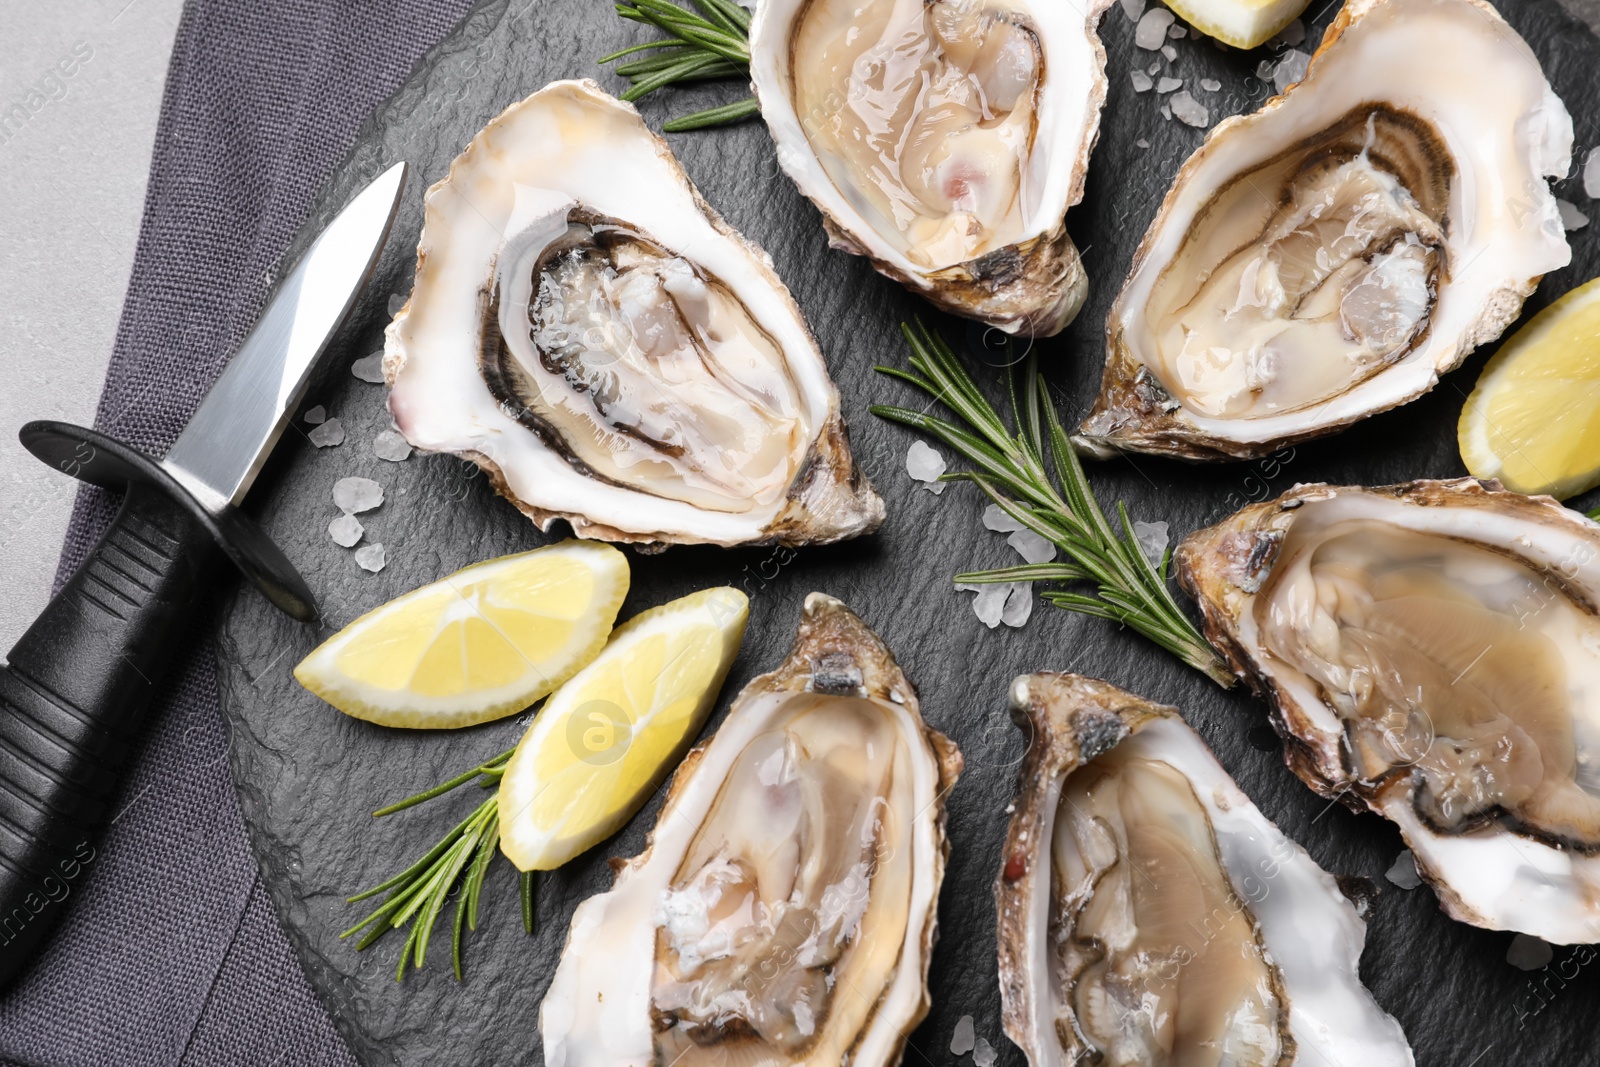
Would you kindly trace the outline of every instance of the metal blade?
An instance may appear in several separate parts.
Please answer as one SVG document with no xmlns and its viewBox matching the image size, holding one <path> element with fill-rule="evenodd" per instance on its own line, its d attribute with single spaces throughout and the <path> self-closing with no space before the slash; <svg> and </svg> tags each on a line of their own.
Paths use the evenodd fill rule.
<svg viewBox="0 0 1600 1067">
<path fill-rule="evenodd" d="M 246 338 L 167 455 L 163 465 L 211 509 L 240 502 L 249 489 L 301 397 L 313 366 L 361 293 L 388 236 L 404 182 L 406 165 L 398 162 L 354 198 L 325 229 L 288 276 L 251 333 Z"/>
</svg>

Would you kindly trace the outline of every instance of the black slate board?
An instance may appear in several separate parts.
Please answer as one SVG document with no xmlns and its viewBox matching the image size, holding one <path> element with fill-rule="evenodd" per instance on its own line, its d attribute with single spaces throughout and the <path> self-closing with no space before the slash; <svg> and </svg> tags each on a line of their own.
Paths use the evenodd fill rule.
<svg viewBox="0 0 1600 1067">
<path fill-rule="evenodd" d="M 999 1031 L 991 887 L 1022 739 L 1003 711 L 1007 684 L 1016 673 L 1045 668 L 1084 671 L 1181 708 L 1255 802 L 1329 871 L 1373 879 L 1378 889 L 1362 971 L 1379 1002 L 1402 1021 L 1422 1065 L 1594 1063 L 1592 1005 L 1600 990 L 1592 949 L 1559 948 L 1545 970 L 1525 973 L 1505 962 L 1512 934 L 1480 931 L 1446 919 L 1427 890 L 1401 891 L 1382 876 L 1403 846 L 1389 823 L 1326 805 L 1284 769 L 1261 704 L 1240 690 L 1225 693 L 1128 631 L 1040 606 L 1025 629 L 986 631 L 948 580 L 954 571 L 1015 561 L 1001 537 L 982 529 L 978 491 L 959 485 L 937 497 L 910 482 L 902 465 L 913 435 L 869 416 L 869 401 L 910 401 L 910 391 L 871 372 L 873 363 L 904 360 L 895 324 L 917 313 L 982 359 L 982 330 L 935 314 L 855 259 L 827 250 L 817 214 L 779 173 L 764 126 L 756 123 L 669 139 L 708 200 L 769 251 L 814 327 L 839 386 L 857 455 L 887 501 L 890 519 L 874 539 L 802 552 L 684 548 L 633 557 L 633 586 L 623 617 L 710 584 L 741 584 L 754 599 L 748 634 L 712 726 L 735 690 L 787 652 L 806 592 L 820 589 L 842 598 L 882 634 L 920 690 L 928 720 L 959 742 L 968 770 L 948 801 L 952 855 L 940 907 L 941 939 L 931 968 L 932 1015 L 911 1037 L 906 1063 L 946 1062 L 956 1020 L 970 1014 L 1007 1066 L 1024 1060 Z M 522 934 L 509 864 L 492 868 L 481 930 L 469 940 L 465 983 L 449 975 L 447 936 L 437 934 L 427 970 L 394 982 L 398 937 L 359 955 L 336 934 L 363 914 L 342 897 L 391 874 L 477 802 L 464 794 L 374 824 L 367 813 L 510 746 L 523 728 L 515 719 L 455 733 L 392 732 L 341 716 L 297 687 L 290 668 L 327 633 L 292 623 L 250 591 L 232 597 L 220 638 L 221 686 L 239 795 L 272 900 L 312 980 L 364 1064 L 542 1064 L 536 1013 L 577 902 L 611 884 L 607 859 L 635 855 L 655 817 L 659 796 L 614 839 L 540 882 L 538 934 Z M 371 289 L 307 399 L 344 421 L 347 442 L 322 451 L 290 433 L 250 501 L 321 598 L 330 627 L 466 564 L 549 541 L 485 485 L 473 466 L 443 455 L 390 464 L 373 456 L 371 439 L 388 425 L 382 388 L 353 379 L 348 363 L 378 348 L 391 294 L 408 294 L 423 188 L 442 177 L 450 160 L 497 111 L 557 77 L 595 76 L 621 89 L 591 58 L 643 37 L 599 0 L 493 0 L 480 5 L 373 118 L 302 235 L 300 247 L 359 186 L 398 158 L 415 168 L 393 239 Z M 1176 537 L 1300 481 L 1381 483 L 1461 473 L 1454 424 L 1487 350 L 1420 401 L 1275 461 L 1194 467 L 1147 457 L 1093 465 L 1088 473 L 1105 501 L 1121 496 L 1136 519 L 1167 521 Z M 1068 219 L 1091 275 L 1091 297 L 1074 326 L 1039 348 L 1072 422 L 1088 409 L 1101 372 L 1105 312 L 1168 182 L 1203 132 L 1160 118 L 1155 93 L 1134 94 L 1128 73 L 1155 58 L 1133 47 L 1133 23 L 1115 6 L 1104 21 L 1111 90 L 1083 204 Z M 1590 116 L 1600 109 L 1600 42 L 1551 0 L 1507 0 L 1505 16 L 1530 42 L 1578 123 L 1578 160 L 1600 137 Z M 1220 117 L 1256 108 L 1271 92 L 1252 76 L 1268 49 L 1246 54 L 1185 38 L 1173 73 Z M 326 536 L 334 480 L 358 473 L 381 481 L 388 500 L 361 520 L 390 560 L 380 575 L 367 575 Z M 1530 312 L 1600 271 L 1596 227 L 1573 234 L 1574 265 L 1543 282 Z M 644 103 L 646 120 L 732 98 L 732 87 L 712 85 Z M 1315 11 L 1308 51 L 1335 12 L 1332 4 Z M 1585 204 L 1577 179 L 1566 179 L 1557 194 Z M 1202 77 L 1219 79 L 1221 92 L 1197 90 Z"/>
</svg>

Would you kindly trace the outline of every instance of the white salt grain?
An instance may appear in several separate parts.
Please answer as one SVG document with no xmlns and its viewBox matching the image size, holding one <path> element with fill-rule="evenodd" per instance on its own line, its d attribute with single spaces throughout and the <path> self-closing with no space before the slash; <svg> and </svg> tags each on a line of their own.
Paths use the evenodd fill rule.
<svg viewBox="0 0 1600 1067">
<path fill-rule="evenodd" d="M 1421 883 L 1421 878 L 1416 868 L 1413 854 L 1409 849 L 1401 852 L 1385 874 L 1387 880 L 1405 890 L 1416 889 Z"/>
<path fill-rule="evenodd" d="M 1536 937 L 1519 933 L 1513 938 L 1506 955 L 1506 962 L 1524 971 L 1538 970 L 1550 963 L 1553 957 L 1553 949 L 1549 944 Z"/>
<path fill-rule="evenodd" d="M 397 314 L 406 303 L 407 299 L 404 295 L 396 293 L 389 296 L 387 303 L 387 308 L 388 314 L 392 317 Z"/>
<path fill-rule="evenodd" d="M 1135 43 L 1139 48 L 1150 51 L 1160 48 L 1166 39 L 1167 32 L 1175 20 L 1174 14 L 1165 8 L 1158 7 L 1146 11 L 1140 19 L 1135 33 Z"/>
<path fill-rule="evenodd" d="M 1169 541 L 1169 528 L 1167 522 L 1152 522 L 1134 521 L 1134 537 L 1143 554 L 1151 563 L 1152 567 L 1159 568 Z"/>
<path fill-rule="evenodd" d="M 1001 616 L 1001 622 L 1011 628 L 1021 628 L 1029 621 L 1033 608 L 1032 582 L 1018 582 L 1011 585 Z"/>
<path fill-rule="evenodd" d="M 997 1053 L 987 1040 L 980 1036 L 976 1038 L 976 1044 L 972 1056 L 975 1067 L 991 1067 L 997 1061 Z"/>
<path fill-rule="evenodd" d="M 1293 46 L 1297 46 L 1305 41 L 1307 32 L 1303 20 L 1297 18 L 1286 26 L 1272 39 L 1272 43 Z"/>
<path fill-rule="evenodd" d="M 1207 78 L 1201 80 L 1200 87 L 1207 92 L 1215 92 L 1221 90 L 1221 83 L 1219 80 Z"/>
<path fill-rule="evenodd" d="M 312 430 L 307 435 L 312 444 L 319 448 L 333 447 L 342 443 L 346 437 L 340 420 L 335 417 L 326 420 Z"/>
<path fill-rule="evenodd" d="M 1586 195 L 1592 199 L 1600 199 L 1600 145 L 1590 150 L 1585 160 L 1583 171 L 1583 185 Z"/>
<path fill-rule="evenodd" d="M 1136 146 L 1141 149 L 1148 149 L 1150 146 L 1149 140 L 1141 138 L 1136 141 Z"/>
<path fill-rule="evenodd" d="M 1136 93 L 1142 93 L 1151 89 L 1154 83 L 1152 78 L 1147 74 L 1142 71 L 1136 70 L 1131 72 L 1130 77 Z"/>
<path fill-rule="evenodd" d="M 1582 212 L 1574 205 L 1566 200 L 1558 199 L 1557 205 L 1563 226 L 1568 231 L 1575 231 L 1583 229 L 1590 222 L 1589 217 Z"/>
<path fill-rule="evenodd" d="M 1170 121 L 1173 116 L 1172 108 L 1167 104 L 1163 104 L 1160 109 L 1160 113 L 1164 120 Z"/>
<path fill-rule="evenodd" d="M 1263 59 L 1258 64 L 1255 73 L 1257 78 L 1264 82 L 1272 82 L 1276 64 L 1274 60 L 1270 59 Z"/>
<path fill-rule="evenodd" d="M 1029 564 L 1045 563 L 1054 559 L 1056 552 L 1055 546 L 1045 538 L 1031 530 L 1020 529 L 1008 535 L 1007 542 Z"/>
<path fill-rule="evenodd" d="M 953 1032 L 950 1047 L 950 1052 L 958 1056 L 963 1055 L 974 1048 L 974 1032 L 973 1017 L 969 1015 L 963 1015 L 958 1021 Z"/>
<path fill-rule="evenodd" d="M 982 522 L 985 528 L 994 532 L 1009 533 L 1024 529 L 1021 523 L 1003 510 L 999 505 L 992 503 L 985 508 L 982 517 Z"/>
<path fill-rule="evenodd" d="M 1186 28 L 1180 25 L 1174 25 L 1168 29 L 1168 39 L 1183 39 L 1186 35 Z"/>
<path fill-rule="evenodd" d="M 1281 57 L 1272 75 L 1274 87 L 1279 94 L 1286 92 L 1290 86 L 1303 80 L 1306 75 L 1310 61 L 1310 55 L 1297 49 L 1292 49 Z"/>
<path fill-rule="evenodd" d="M 410 455 L 412 451 L 411 447 L 401 434 L 391 430 L 386 430 L 379 433 L 373 443 L 373 452 L 381 459 L 392 462 L 398 462 L 406 460 Z"/>
<path fill-rule="evenodd" d="M 323 423 L 327 417 L 325 408 L 321 405 L 317 405 L 307 410 L 303 415 L 303 420 L 308 424 L 315 425 Z"/>
<path fill-rule="evenodd" d="M 1138 22 L 1145 10 L 1147 0 L 1120 0 L 1121 8 L 1129 21 Z"/>
<path fill-rule="evenodd" d="M 1000 622 L 1011 587 L 1006 583 L 990 584 L 956 583 L 955 589 L 977 593 L 971 605 L 977 617 L 987 628 L 994 629 Z"/>
<path fill-rule="evenodd" d="M 364 570 L 374 573 L 381 571 L 386 564 L 385 551 L 384 546 L 380 543 L 367 545 L 357 550 L 354 554 L 355 561 Z"/>
<path fill-rule="evenodd" d="M 353 514 L 346 513 L 331 521 L 328 528 L 329 535 L 336 544 L 346 548 L 354 546 L 360 539 L 363 533 L 363 527 Z"/>
<path fill-rule="evenodd" d="M 1177 61 L 1177 51 L 1172 45 L 1165 45 L 1159 50 L 1169 63 Z"/>
<path fill-rule="evenodd" d="M 1182 87 L 1183 83 L 1182 79 L 1164 77 L 1156 84 L 1156 90 L 1158 94 L 1165 94 L 1170 93 Z"/>
<path fill-rule="evenodd" d="M 943 456 L 925 442 L 919 440 L 912 443 L 908 451 L 905 464 L 908 475 L 913 479 L 924 484 L 927 489 L 937 495 L 942 493 L 947 484 L 936 480 L 947 470 L 947 463 Z"/>
<path fill-rule="evenodd" d="M 384 498 L 383 489 L 378 482 L 362 477 L 347 477 L 338 480 L 334 485 L 333 494 L 334 503 L 344 512 L 351 514 L 369 511 L 381 505 Z"/>
<path fill-rule="evenodd" d="M 378 384 L 384 383 L 385 379 L 382 367 L 383 354 L 381 350 L 353 362 L 351 366 L 351 374 L 361 380 L 369 383 Z"/>
<path fill-rule="evenodd" d="M 1189 92 L 1183 91 L 1175 94 L 1170 100 L 1172 112 L 1179 120 L 1191 126 L 1204 128 L 1209 124 L 1209 110 L 1193 98 Z"/>
</svg>

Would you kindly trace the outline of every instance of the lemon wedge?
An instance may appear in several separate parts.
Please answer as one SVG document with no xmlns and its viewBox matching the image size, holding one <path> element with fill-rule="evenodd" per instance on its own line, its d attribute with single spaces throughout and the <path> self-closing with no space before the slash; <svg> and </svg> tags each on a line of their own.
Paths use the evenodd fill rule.
<svg viewBox="0 0 1600 1067">
<path fill-rule="evenodd" d="M 1254 48 L 1270 39 L 1302 13 L 1310 0 L 1168 0 L 1167 6 L 1196 29 L 1226 44 L 1243 49 Z"/>
<path fill-rule="evenodd" d="M 556 688 L 596 656 L 604 646 L 630 584 L 627 558 L 613 546 L 592 542 L 570 541 L 473 565 L 387 603 L 358 618 L 314 650 L 295 668 L 295 677 L 307 689 L 349 715 L 386 726 L 410 728 L 452 728 L 476 724 L 518 712 Z"/>
<path fill-rule="evenodd" d="M 1486 366 L 1464 408 L 1458 426 L 1458 441 L 1463 461 L 1474 477 L 1496 478 L 1513 491 L 1567 498 L 1600 484 L 1600 281 L 1599 277 L 1563 296 L 1536 316 L 1506 342 Z"/>
<path fill-rule="evenodd" d="M 501 780 L 498 801 L 501 849 L 521 871 L 554 869 L 614 833 L 638 810 L 699 732 L 739 648 L 748 615 L 748 598 L 735 588 L 721 587 L 698 592 L 640 614 L 617 629 L 602 653 L 551 697 L 521 740 Z"/>
</svg>

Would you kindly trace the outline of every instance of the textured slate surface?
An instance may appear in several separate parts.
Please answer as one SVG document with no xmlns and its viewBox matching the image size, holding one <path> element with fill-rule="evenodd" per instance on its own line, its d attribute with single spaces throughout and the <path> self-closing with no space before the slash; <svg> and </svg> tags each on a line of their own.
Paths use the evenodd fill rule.
<svg viewBox="0 0 1600 1067">
<path fill-rule="evenodd" d="M 912 1037 L 907 1063 L 948 1062 L 951 1030 L 968 1013 L 1007 1065 L 1023 1059 L 999 1031 L 990 888 L 1022 740 L 1004 712 L 1004 692 L 1014 674 L 1044 668 L 1080 670 L 1181 708 L 1260 807 L 1330 871 L 1374 879 L 1379 887 L 1362 972 L 1381 1004 L 1403 1022 L 1424 1065 L 1589 1063 L 1600 974 L 1589 949 L 1557 949 L 1550 967 L 1526 974 L 1504 961 L 1512 937 L 1449 922 L 1426 890 L 1400 891 L 1381 877 L 1402 846 L 1389 824 L 1324 805 L 1284 769 L 1260 704 L 1242 692 L 1224 693 L 1130 633 L 1041 606 L 1025 629 L 986 631 L 947 580 L 954 571 L 1013 559 L 1000 537 L 981 528 L 978 492 L 962 485 L 936 497 L 908 481 L 902 461 L 913 436 L 866 413 L 869 401 L 909 401 L 909 391 L 872 373 L 871 364 L 904 359 L 895 324 L 924 308 L 855 259 L 828 251 L 816 214 L 779 174 L 764 126 L 751 124 L 670 139 L 708 200 L 771 253 L 813 325 L 841 389 L 857 455 L 889 503 L 889 521 L 873 540 L 802 552 L 684 548 L 633 557 L 634 583 L 623 616 L 713 583 L 741 584 L 754 598 L 750 629 L 722 701 L 787 651 L 805 593 L 818 588 L 843 598 L 885 637 L 922 693 L 927 718 L 961 745 L 968 770 L 949 800 L 953 853 L 941 904 L 942 937 L 932 965 L 933 1014 Z M 324 635 L 277 615 L 253 592 L 233 598 L 221 639 L 221 676 L 234 771 L 272 902 L 343 1031 L 366 1064 L 540 1064 L 536 1012 L 577 902 L 610 884 L 607 859 L 636 854 L 655 815 L 654 801 L 617 837 L 540 883 L 538 934 L 521 933 L 509 864 L 497 863 L 488 882 L 484 926 L 469 943 L 466 981 L 454 982 L 441 938 L 426 971 L 395 984 L 396 939 L 358 956 L 336 934 L 360 915 L 341 898 L 394 872 L 475 803 L 464 794 L 375 824 L 366 813 L 510 746 L 523 728 L 513 720 L 447 735 L 387 731 L 345 718 L 298 689 L 290 669 Z M 300 438 L 281 446 L 251 502 L 319 594 L 332 628 L 396 595 L 472 562 L 546 541 L 465 463 L 440 455 L 389 464 L 372 455 L 371 439 L 388 425 L 382 388 L 350 377 L 348 362 L 379 348 L 390 295 L 408 293 L 422 193 L 485 120 L 553 78 L 595 75 L 591 58 L 641 37 L 596 0 L 499 0 L 482 5 L 376 116 L 306 232 L 384 165 L 405 158 L 417 171 L 376 283 L 305 403 L 325 405 L 348 429 L 344 445 L 319 451 Z M 1177 536 L 1299 481 L 1385 482 L 1461 474 L 1453 426 L 1487 350 L 1421 401 L 1278 461 L 1196 467 L 1142 457 L 1090 468 L 1103 499 L 1124 498 L 1134 518 L 1167 521 Z M 1069 219 L 1092 276 L 1091 298 L 1075 326 L 1040 347 L 1069 419 L 1086 412 L 1101 372 L 1103 319 L 1142 232 L 1180 161 L 1199 143 L 1202 132 L 1159 117 L 1154 93 L 1134 94 L 1128 72 L 1154 58 L 1133 48 L 1133 24 L 1115 7 L 1104 22 L 1112 90 L 1083 205 Z M 1600 103 L 1600 43 L 1551 0 L 1526 0 L 1506 9 L 1578 119 L 1578 159 L 1600 138 L 1591 117 Z M 1251 75 L 1266 51 L 1242 55 L 1189 39 L 1174 42 L 1186 88 L 1214 76 L 1223 90 L 1194 93 L 1221 115 L 1255 108 L 1270 91 Z M 380 480 L 388 499 L 361 520 L 390 557 L 382 574 L 367 575 L 326 536 L 334 480 L 355 473 Z M 1533 309 L 1600 271 L 1596 227 L 1573 234 L 1575 265 L 1543 283 Z M 732 96 L 728 86 L 697 89 L 642 108 L 648 120 Z M 955 343 L 981 349 L 981 333 L 955 320 L 929 317 Z M 1558 192 L 1588 207 L 1574 178 Z M 1334 11 L 1316 13 L 1309 49 Z"/>
</svg>

